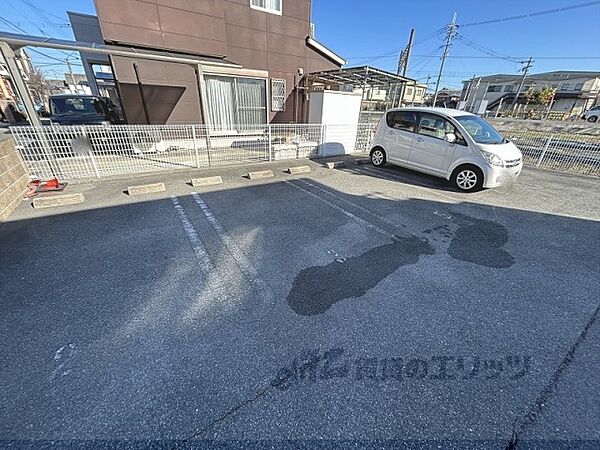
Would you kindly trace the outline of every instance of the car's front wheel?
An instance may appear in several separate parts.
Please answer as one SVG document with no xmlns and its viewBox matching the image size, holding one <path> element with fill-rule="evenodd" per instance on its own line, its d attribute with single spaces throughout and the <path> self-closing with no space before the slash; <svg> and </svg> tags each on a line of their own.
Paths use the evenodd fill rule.
<svg viewBox="0 0 600 450">
<path fill-rule="evenodd" d="M 386 155 L 384 150 L 380 147 L 375 147 L 371 152 L 370 157 L 371 161 L 374 166 L 383 166 L 386 162 Z"/>
<path fill-rule="evenodd" d="M 588 117 L 587 121 L 593 123 L 597 122 L 598 118 L 598 116 L 591 116 L 589 117 Z"/>
<path fill-rule="evenodd" d="M 472 165 L 468 165 L 457 168 L 454 172 L 452 177 L 452 181 L 455 187 L 464 192 L 474 192 L 480 190 L 483 185 L 483 172 L 477 167 Z"/>
</svg>

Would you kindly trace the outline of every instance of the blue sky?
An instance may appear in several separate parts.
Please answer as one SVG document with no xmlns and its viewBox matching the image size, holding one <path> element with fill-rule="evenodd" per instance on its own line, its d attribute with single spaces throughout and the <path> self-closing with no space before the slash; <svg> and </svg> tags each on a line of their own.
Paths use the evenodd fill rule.
<svg viewBox="0 0 600 450">
<path fill-rule="evenodd" d="M 395 0 L 313 0 L 313 21 L 316 27 L 316 36 L 323 43 L 347 59 L 350 66 L 366 64 L 394 71 L 396 66 L 398 49 L 406 45 L 410 28 L 416 28 L 416 41 L 408 75 L 424 82 L 429 74 L 434 79 L 437 74 L 444 36 L 436 32 L 449 23 L 453 12 L 457 12 L 459 25 L 519 15 L 585 3 L 590 0 L 504 0 L 500 2 L 487 0 L 469 0 L 414 2 Z M 473 76 L 500 72 L 516 74 L 521 64 L 512 60 L 533 56 L 535 61 L 532 72 L 556 70 L 600 70 L 600 3 L 592 6 L 499 23 L 458 28 L 461 38 L 454 41 L 441 86 L 460 87 L 460 81 Z M 3 7 L 0 11 L 0 30 L 16 32 L 15 26 L 33 34 L 72 39 L 66 14 L 67 10 L 95 14 L 93 0 L 3 0 Z M 32 53 L 32 57 L 49 77 L 60 77 L 67 68 L 58 59 L 65 59 L 69 54 L 38 48 L 48 56 Z M 505 59 L 499 57 L 487 58 L 485 48 L 509 57 Z M 70 57 L 75 72 L 81 72 L 77 59 Z M 473 48 L 473 42 L 481 48 Z"/>
</svg>

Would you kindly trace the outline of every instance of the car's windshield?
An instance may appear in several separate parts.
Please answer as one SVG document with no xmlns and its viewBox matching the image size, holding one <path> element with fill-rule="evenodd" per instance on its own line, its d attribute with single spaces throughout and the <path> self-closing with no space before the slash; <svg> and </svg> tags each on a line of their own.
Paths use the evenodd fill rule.
<svg viewBox="0 0 600 450">
<path fill-rule="evenodd" d="M 475 141 L 476 143 L 487 144 L 498 144 L 505 143 L 506 139 L 491 125 L 486 121 L 478 116 L 470 115 L 454 117 L 465 129 Z"/>
<path fill-rule="evenodd" d="M 52 113 L 56 115 L 61 114 L 104 114 L 100 103 L 96 98 L 84 98 L 78 97 L 72 98 L 66 97 L 64 98 L 52 98 L 51 101 Z"/>
</svg>

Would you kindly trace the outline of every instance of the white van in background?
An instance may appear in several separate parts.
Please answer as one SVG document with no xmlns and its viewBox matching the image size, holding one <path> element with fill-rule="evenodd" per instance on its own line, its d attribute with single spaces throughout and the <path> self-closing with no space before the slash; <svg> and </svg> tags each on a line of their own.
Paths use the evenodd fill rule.
<svg viewBox="0 0 600 450">
<path fill-rule="evenodd" d="M 506 139 L 490 124 L 478 116 L 464 111 L 443 108 L 408 107 L 389 110 L 382 117 L 372 142 L 371 161 L 375 166 L 381 166 L 387 162 L 451 180 L 456 187 L 462 191 L 469 192 L 485 188 L 496 187 L 514 181 L 522 171 L 522 154 L 514 144 Z"/>
</svg>

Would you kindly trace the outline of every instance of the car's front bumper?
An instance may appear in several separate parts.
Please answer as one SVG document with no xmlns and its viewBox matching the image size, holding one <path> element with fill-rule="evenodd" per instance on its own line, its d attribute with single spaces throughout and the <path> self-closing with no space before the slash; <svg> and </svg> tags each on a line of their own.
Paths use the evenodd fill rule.
<svg viewBox="0 0 600 450">
<path fill-rule="evenodd" d="M 506 185 L 515 182 L 522 170 L 523 166 L 522 161 L 519 164 L 513 167 L 506 168 L 504 167 L 488 166 L 484 175 L 484 183 L 483 187 L 487 188 L 491 188 Z"/>
</svg>

